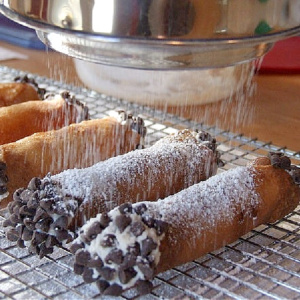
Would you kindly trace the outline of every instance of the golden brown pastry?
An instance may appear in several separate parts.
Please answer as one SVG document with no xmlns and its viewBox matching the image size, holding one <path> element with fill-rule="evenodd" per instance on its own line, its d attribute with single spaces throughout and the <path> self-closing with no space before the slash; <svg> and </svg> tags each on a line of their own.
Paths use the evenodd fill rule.
<svg viewBox="0 0 300 300">
<path fill-rule="evenodd" d="M 44 132 L 39 132 L 12 143 L 6 144 L 0 146 L 0 163 L 6 167 L 6 173 L 3 172 L 2 181 L 0 175 L 0 208 L 4 208 L 12 199 L 12 195 L 18 188 L 26 186 L 33 177 L 44 177 L 49 172 L 54 175 L 67 169 L 76 168 L 86 168 L 96 163 L 117 155 L 126 153 L 137 148 L 137 146 L 142 144 L 142 140 L 145 132 L 145 127 L 141 118 L 136 118 L 121 111 L 118 116 L 84 121 L 80 123 L 64 127 L 60 129 Z"/>
<path fill-rule="evenodd" d="M 43 101 L 29 101 L 0 108 L 0 145 L 13 142 L 37 132 L 42 132 L 59 128 L 88 119 L 87 107 L 78 101 L 67 92 L 55 95 L 50 95 Z"/>
<path fill-rule="evenodd" d="M 4 83 L 0 83 L 0 107 L 3 107 L 24 102 L 29 101 L 41 100 L 44 96 L 45 90 L 38 87 L 37 83 L 26 75 L 24 76 L 15 78 L 14 82 Z"/>
<path fill-rule="evenodd" d="M 146 293 L 151 291 L 151 280 L 158 273 L 191 261 L 209 252 L 231 243 L 260 224 L 276 221 L 294 210 L 299 203 L 300 197 L 300 169 L 287 164 L 286 158 L 279 157 L 275 167 L 271 165 L 269 159 L 248 166 L 240 167 L 221 173 L 188 188 L 176 194 L 155 202 L 142 202 L 134 204 L 126 203 L 105 214 L 100 214 L 96 217 L 91 219 L 80 229 L 78 238 L 74 240 L 70 250 L 75 254 L 75 272 L 82 275 L 86 282 L 96 282 L 101 292 L 106 295 L 119 295 L 125 290 L 131 287 L 136 286 L 140 293 Z M 285 166 L 288 170 L 282 169 L 278 166 Z"/>
<path fill-rule="evenodd" d="M 130 200 L 136 202 L 145 199 L 153 201 L 179 191 L 216 173 L 217 165 L 219 160 L 214 139 L 208 134 L 201 132 L 192 132 L 188 130 L 184 130 L 175 135 L 165 137 L 149 148 L 136 150 L 104 161 L 85 169 L 70 169 L 53 176 L 48 176 L 41 180 L 34 178 L 29 184 L 27 189 L 19 189 L 14 194 L 14 201 L 9 204 L 9 215 L 3 225 L 12 227 L 8 232 L 7 237 L 11 240 L 17 241 L 19 246 L 28 246 L 31 251 L 38 253 L 41 257 L 53 251 L 53 246 L 58 245 L 67 240 L 71 240 L 79 227 L 83 225 L 90 217 L 94 217 L 99 212 L 106 212 L 122 203 Z"/>
</svg>

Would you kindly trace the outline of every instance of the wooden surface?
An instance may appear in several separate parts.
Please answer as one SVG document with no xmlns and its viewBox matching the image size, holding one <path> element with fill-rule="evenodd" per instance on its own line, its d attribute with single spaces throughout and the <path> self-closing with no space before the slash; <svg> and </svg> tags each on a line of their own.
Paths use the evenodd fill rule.
<svg viewBox="0 0 300 300">
<path fill-rule="evenodd" d="M 291 75 L 285 74 L 278 75 L 274 74 L 272 75 L 255 75 L 253 84 L 254 88 L 254 94 L 247 97 L 242 101 L 238 99 L 221 101 L 217 103 L 208 105 L 201 105 L 189 107 L 169 107 L 168 111 L 178 114 L 184 117 L 192 119 L 212 125 L 216 125 L 223 129 L 232 131 L 239 134 L 242 133 L 246 136 L 252 138 L 257 138 L 262 141 L 267 142 L 272 142 L 275 146 L 286 147 L 291 150 L 300 151 L 300 74 Z M 24 49 L 1 42 L 0 46 L 20 52 L 28 55 L 29 60 L 20 60 L 0 61 L 0 65 L 5 65 L 12 68 L 18 69 L 68 83 L 81 86 L 82 84 L 76 74 L 72 59 L 62 54 L 51 51 L 47 52 Z"/>
</svg>

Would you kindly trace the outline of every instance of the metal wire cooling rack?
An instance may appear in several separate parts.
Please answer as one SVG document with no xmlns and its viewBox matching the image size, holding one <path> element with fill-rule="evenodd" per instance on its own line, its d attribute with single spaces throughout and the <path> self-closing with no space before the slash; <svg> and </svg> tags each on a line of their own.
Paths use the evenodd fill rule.
<svg viewBox="0 0 300 300">
<path fill-rule="evenodd" d="M 146 300 L 159 299 L 300 299 L 300 205 L 295 211 L 276 223 L 260 226 L 235 242 L 212 253 L 206 255 L 194 261 L 173 269 L 161 274 L 154 279 L 154 289 L 152 293 L 141 298 Z M 20 249 L 6 239 L 1 223 L 3 219 L 0 215 L 0 299 L 91 299 L 100 297 L 97 288 L 92 285 L 85 284 L 80 276 L 75 275 L 72 270 L 73 256 L 65 249 L 57 249 L 53 254 L 40 259 L 25 249 Z M 185 119 L 146 107 L 133 104 L 88 90 L 67 85 L 44 78 L 28 74 L 49 92 L 53 91 L 68 90 L 87 103 L 92 117 L 103 117 L 112 109 L 125 109 L 140 114 L 144 117 L 148 131 L 147 143 L 150 144 L 159 138 L 177 130 L 185 128 L 197 128 L 205 130 L 214 135 L 220 144 L 218 148 L 222 154 L 222 158 L 226 163 L 223 170 L 245 164 L 257 156 L 265 155 L 270 151 L 280 151 L 289 156 L 294 164 L 300 164 L 300 152 L 295 152 L 253 139 L 249 139 L 241 134 L 236 136 L 230 132 L 221 130 L 215 127 L 209 127 L 204 124 L 197 124 Z M 0 82 L 10 81 L 15 77 L 25 73 L 4 67 L 0 67 Z M 121 299 L 141 299 L 135 290 L 129 290 L 122 295 Z"/>
</svg>

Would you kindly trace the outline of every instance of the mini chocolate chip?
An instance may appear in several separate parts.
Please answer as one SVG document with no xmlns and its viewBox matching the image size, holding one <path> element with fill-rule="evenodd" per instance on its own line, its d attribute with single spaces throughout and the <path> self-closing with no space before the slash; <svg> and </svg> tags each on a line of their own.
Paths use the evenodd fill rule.
<svg viewBox="0 0 300 300">
<path fill-rule="evenodd" d="M 22 191 L 20 195 L 20 199 L 21 198 L 23 202 L 27 203 L 29 199 L 30 200 L 31 199 L 33 195 L 33 191 L 26 189 Z"/>
<path fill-rule="evenodd" d="M 157 245 L 158 244 L 154 242 L 152 238 L 149 237 L 147 238 L 141 242 L 141 255 L 144 257 L 148 256 L 155 248 L 156 250 Z"/>
<path fill-rule="evenodd" d="M 123 290 L 121 286 L 115 283 L 111 285 L 104 290 L 105 291 L 101 293 L 104 295 L 111 296 L 120 296 L 122 294 Z"/>
<path fill-rule="evenodd" d="M 137 272 L 131 267 L 131 268 L 124 269 L 120 269 L 118 273 L 119 278 L 121 283 L 123 284 L 127 284 L 130 280 L 136 276 Z"/>
<path fill-rule="evenodd" d="M 35 254 L 39 255 L 40 250 L 38 246 L 34 245 L 31 244 L 28 248 L 29 251 Z"/>
<path fill-rule="evenodd" d="M 283 158 L 282 156 L 280 162 L 280 166 L 282 169 L 286 169 L 286 170 L 290 169 L 291 165 L 291 161 L 287 156 L 283 156 Z"/>
<path fill-rule="evenodd" d="M 130 226 L 131 221 L 131 217 L 130 216 L 122 215 L 118 215 L 115 220 L 115 223 L 120 232 L 122 233 L 129 224 Z"/>
<path fill-rule="evenodd" d="M 24 203 L 23 202 L 20 195 L 21 195 L 21 193 L 26 189 L 22 188 L 20 188 L 16 190 L 13 194 L 13 201 L 20 203 Z"/>
<path fill-rule="evenodd" d="M 98 270 L 98 271 L 101 276 L 106 280 L 108 281 L 112 280 L 116 272 L 116 270 L 108 267 L 104 267 Z"/>
<path fill-rule="evenodd" d="M 77 264 L 75 263 L 73 267 L 74 273 L 78 275 L 79 275 L 83 274 L 85 267 L 82 265 Z"/>
<path fill-rule="evenodd" d="M 53 221 L 53 225 L 52 227 L 56 230 L 60 230 L 67 229 L 68 223 L 68 218 L 66 216 L 63 216 L 59 217 L 54 223 Z"/>
<path fill-rule="evenodd" d="M 117 264 L 121 264 L 123 261 L 123 259 L 122 250 L 116 249 L 114 249 L 110 251 L 107 255 L 105 259 L 105 262 L 109 264 L 113 263 Z"/>
<path fill-rule="evenodd" d="M 149 281 L 139 280 L 136 284 L 136 288 L 140 296 L 147 294 L 151 292 L 153 288 L 153 284 Z"/>
<path fill-rule="evenodd" d="M 147 261 L 142 261 L 144 260 L 137 262 L 137 265 L 140 270 L 144 275 L 145 279 L 149 280 L 152 279 L 153 279 L 154 275 L 154 270 Z"/>
<path fill-rule="evenodd" d="M 136 243 L 132 246 L 129 246 L 127 249 L 128 253 L 129 253 L 135 256 L 139 256 L 141 254 L 141 250 L 140 246 L 138 242 L 134 242 Z"/>
<path fill-rule="evenodd" d="M 133 234 L 133 235 L 137 237 L 141 235 L 144 231 L 145 230 L 144 225 L 140 222 L 135 222 L 131 224 L 130 230 Z"/>
<path fill-rule="evenodd" d="M 24 205 L 25 206 L 20 207 L 19 212 L 21 216 L 34 216 L 34 215 L 36 211 L 35 209 L 31 209 Z"/>
<path fill-rule="evenodd" d="M 6 234 L 6 236 L 8 240 L 13 242 L 17 242 L 17 241 L 19 238 L 19 234 L 15 228 L 12 228 L 8 230 Z"/>
<path fill-rule="evenodd" d="M 25 206 L 21 207 L 16 205 L 16 206 L 13 207 L 13 213 L 16 214 L 19 218 L 20 216 L 20 210 Z"/>
<path fill-rule="evenodd" d="M 40 230 L 44 232 L 48 232 L 53 221 L 53 219 L 49 217 L 49 218 L 42 219 L 38 221 L 35 225 L 35 228 Z"/>
<path fill-rule="evenodd" d="M 18 224 L 15 228 L 19 235 L 19 237 L 21 237 L 23 232 L 24 226 L 25 225 Z"/>
<path fill-rule="evenodd" d="M 90 241 L 96 238 L 96 237 L 100 232 L 101 234 L 102 228 L 102 227 L 100 223 L 100 222 L 95 221 L 97 222 L 93 222 L 86 232 L 85 236 L 88 241 Z"/>
<path fill-rule="evenodd" d="M 60 242 L 67 240 L 71 238 L 71 235 L 70 235 L 68 230 L 55 230 L 55 235 L 57 240 Z"/>
<path fill-rule="evenodd" d="M 6 175 L 2 175 L 1 177 L 0 175 L 0 184 L 1 186 L 5 186 L 6 185 L 8 181 L 8 177 Z"/>
<path fill-rule="evenodd" d="M 48 248 L 45 244 L 45 242 L 43 243 L 39 246 L 39 258 L 43 258 L 43 257 L 52 253 L 53 253 L 53 247 Z"/>
<path fill-rule="evenodd" d="M 153 228 L 154 226 L 154 224 L 155 220 L 149 216 L 143 216 L 142 219 L 143 223 L 149 227 L 149 228 Z"/>
<path fill-rule="evenodd" d="M 167 228 L 168 228 L 168 224 L 166 222 L 159 220 L 155 220 L 154 223 L 154 228 L 155 228 L 157 233 L 159 236 L 166 232 Z"/>
<path fill-rule="evenodd" d="M 48 235 L 45 233 L 40 232 L 36 231 L 34 231 L 32 241 L 33 244 L 38 245 L 45 241 Z"/>
<path fill-rule="evenodd" d="M 47 199 L 43 198 L 45 199 L 40 200 L 39 204 L 40 206 L 41 207 L 48 212 L 53 210 L 51 209 L 50 209 L 53 204 L 55 203 L 54 199 Z"/>
<path fill-rule="evenodd" d="M 109 224 L 111 220 L 107 213 L 102 213 L 100 217 L 100 223 L 103 229 L 107 227 Z"/>
<path fill-rule="evenodd" d="M 26 227 L 23 229 L 22 238 L 24 241 L 30 241 L 32 239 L 33 235 L 33 231 L 29 229 Z"/>
<path fill-rule="evenodd" d="M 24 243 L 24 240 L 20 239 L 18 239 L 17 244 L 18 247 L 21 248 L 25 248 L 26 247 Z"/>
<path fill-rule="evenodd" d="M 137 256 L 131 253 L 127 253 L 124 257 L 122 264 L 123 265 L 121 265 L 123 269 L 126 269 L 132 267 L 136 264 Z"/>
<path fill-rule="evenodd" d="M 0 186 L 0 195 L 1 195 L 5 194 L 8 190 L 7 186 Z"/>
<path fill-rule="evenodd" d="M 50 248 L 54 246 L 59 245 L 59 243 L 57 239 L 55 239 L 57 238 L 51 235 L 48 235 L 47 240 L 46 238 L 45 244 L 47 248 Z"/>
<path fill-rule="evenodd" d="M 97 280 L 97 278 L 93 278 L 93 270 L 89 268 L 85 267 L 87 268 L 84 268 L 84 270 L 82 274 L 83 279 L 85 282 L 86 283 L 91 283 Z"/>
<path fill-rule="evenodd" d="M 143 203 L 141 204 L 140 204 L 136 206 L 135 205 L 135 209 L 134 207 L 136 213 L 139 215 L 140 215 L 144 214 L 147 210 L 147 206 Z"/>
<path fill-rule="evenodd" d="M 103 280 L 101 280 L 101 279 L 97 281 L 96 284 L 100 292 L 101 293 L 102 293 L 109 287 L 109 283 L 107 281 Z"/>
<path fill-rule="evenodd" d="M 116 236 L 112 234 L 107 234 L 107 236 L 106 234 L 100 242 L 100 245 L 103 247 L 113 247 L 115 244 Z"/>
<path fill-rule="evenodd" d="M 21 206 L 20 205 L 20 203 L 13 201 L 7 204 L 9 205 L 7 207 L 10 214 L 12 214 L 14 212 L 14 208 L 17 207 Z"/>
<path fill-rule="evenodd" d="M 35 222 L 39 221 L 40 219 L 48 217 L 48 215 L 45 210 L 40 207 L 37 208 L 34 218 L 33 219 L 34 223 Z"/>
<path fill-rule="evenodd" d="M 77 264 L 86 266 L 91 258 L 90 254 L 87 250 L 83 249 L 80 249 L 76 252 L 75 257 L 75 261 Z"/>
<path fill-rule="evenodd" d="M 22 223 L 22 219 L 16 214 L 12 213 L 14 214 L 11 214 L 9 218 L 11 222 L 15 224 L 20 223 Z"/>
<path fill-rule="evenodd" d="M 33 222 L 30 218 L 27 218 L 23 219 L 23 222 L 26 227 L 30 230 L 34 230 L 35 228 L 35 222 Z"/>
<path fill-rule="evenodd" d="M 89 260 L 87 264 L 88 267 L 93 268 L 101 268 L 103 266 L 103 262 L 100 257 L 95 257 L 97 258 L 91 259 Z"/>
<path fill-rule="evenodd" d="M 39 200 L 37 199 L 37 195 L 35 194 L 34 193 L 32 198 L 28 200 L 27 205 L 28 208 L 33 209 L 37 209 L 39 205 Z"/>
<path fill-rule="evenodd" d="M 2 224 L 3 227 L 12 227 L 16 224 L 14 223 L 9 219 L 5 219 Z"/>
<path fill-rule="evenodd" d="M 33 190 L 39 189 L 39 188 L 41 184 L 41 180 L 39 178 L 35 177 L 36 178 L 32 178 L 29 183 L 28 185 L 28 189 Z"/>
<path fill-rule="evenodd" d="M 131 213 L 132 211 L 132 205 L 129 203 L 124 203 L 120 205 L 119 208 L 118 208 L 121 214 Z"/>
<path fill-rule="evenodd" d="M 82 243 L 75 242 L 71 244 L 70 249 L 71 253 L 74 254 L 80 249 L 84 248 L 84 244 Z"/>
</svg>

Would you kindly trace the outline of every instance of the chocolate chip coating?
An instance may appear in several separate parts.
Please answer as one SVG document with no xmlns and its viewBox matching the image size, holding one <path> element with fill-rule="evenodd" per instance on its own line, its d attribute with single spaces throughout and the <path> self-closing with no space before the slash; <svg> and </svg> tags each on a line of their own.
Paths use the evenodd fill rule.
<svg viewBox="0 0 300 300">
<path fill-rule="evenodd" d="M 141 296 L 146 294 L 150 293 L 153 287 L 153 284 L 149 281 L 139 280 L 136 285 L 137 290 Z"/>
<path fill-rule="evenodd" d="M 147 238 L 146 239 L 142 241 L 141 254 L 144 258 L 145 257 L 150 254 L 152 250 L 154 250 L 157 246 L 157 245 L 153 240 L 153 239 L 149 237 Z"/>
<path fill-rule="evenodd" d="M 102 268 L 98 270 L 99 274 L 106 280 L 108 281 L 112 280 L 115 275 L 116 271 L 114 268 L 104 267 L 102 267 Z"/>
<path fill-rule="evenodd" d="M 97 281 L 96 284 L 100 292 L 101 293 L 102 293 L 109 287 L 109 283 L 107 281 L 103 280 L 101 280 L 101 279 Z"/>
<path fill-rule="evenodd" d="M 85 239 L 88 241 L 90 241 L 94 239 L 100 232 L 101 234 L 102 228 L 102 226 L 100 222 L 94 222 L 89 228 L 86 233 L 85 235 Z"/>
<path fill-rule="evenodd" d="M 91 258 L 90 254 L 87 250 L 83 249 L 79 249 L 76 253 L 75 257 L 75 261 L 77 264 L 86 266 L 88 262 Z"/>
<path fill-rule="evenodd" d="M 123 258 L 122 251 L 118 249 L 115 249 L 111 250 L 108 254 L 105 259 L 105 262 L 109 264 L 113 263 L 120 264 L 123 262 Z"/>
<path fill-rule="evenodd" d="M 82 275 L 84 271 L 85 267 L 82 265 L 77 264 L 75 263 L 73 267 L 74 273 L 78 275 Z"/>
<path fill-rule="evenodd" d="M 97 279 L 98 278 L 94 278 L 93 275 L 93 270 L 90 268 L 85 267 L 83 272 L 82 275 L 83 278 L 86 283 L 91 283 L 96 281 Z"/>
<path fill-rule="evenodd" d="M 131 268 L 124 269 L 120 269 L 118 273 L 119 278 L 121 283 L 123 284 L 127 284 L 131 279 L 135 277 L 137 273 L 134 269 L 135 268 L 129 267 Z"/>
<path fill-rule="evenodd" d="M 132 211 L 132 205 L 129 203 L 123 203 L 123 204 L 119 206 L 119 210 L 121 213 L 122 214 L 131 213 Z"/>
<path fill-rule="evenodd" d="M 128 216 L 124 215 L 120 215 L 116 217 L 115 222 L 116 225 L 121 233 L 125 230 L 125 229 L 131 222 L 131 218 Z"/>
<path fill-rule="evenodd" d="M 8 230 L 6 234 L 6 236 L 8 240 L 13 242 L 17 242 L 18 238 L 19 240 L 19 235 L 15 228 L 12 228 Z"/>
<path fill-rule="evenodd" d="M 145 229 L 142 223 L 140 222 L 135 222 L 131 224 L 130 230 L 134 236 L 138 237 L 139 236 L 143 233 Z"/>
<path fill-rule="evenodd" d="M 117 284 L 113 284 L 111 285 L 104 290 L 102 294 L 104 295 L 111 296 L 119 296 L 121 295 L 123 290 L 121 286 Z"/>
</svg>

